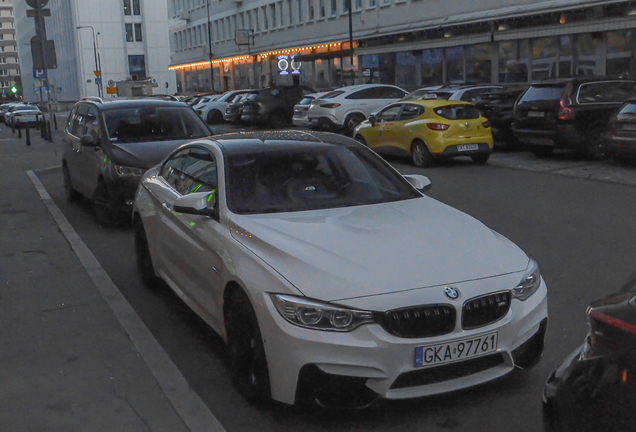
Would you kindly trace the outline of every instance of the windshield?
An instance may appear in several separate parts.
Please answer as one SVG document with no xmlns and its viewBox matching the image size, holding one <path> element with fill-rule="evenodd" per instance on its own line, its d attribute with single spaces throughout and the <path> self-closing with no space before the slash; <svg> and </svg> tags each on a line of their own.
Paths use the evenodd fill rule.
<svg viewBox="0 0 636 432">
<path fill-rule="evenodd" d="M 188 107 L 165 106 L 161 107 L 149 106 L 148 107 L 120 108 L 115 110 L 103 111 L 109 137 L 112 142 L 123 143 L 177 140 L 182 140 L 209 136 L 210 132 L 205 125 L 192 109 Z"/>
<path fill-rule="evenodd" d="M 270 147 L 259 146 L 237 153 L 227 153 L 226 161 L 227 204 L 231 211 L 238 214 L 276 213 L 333 208 L 389 202 L 422 197 L 402 177 L 391 169 L 375 154 L 357 145 L 347 146 L 316 144 L 295 144 Z"/>
<path fill-rule="evenodd" d="M 560 99 L 564 89 L 564 86 L 531 86 L 526 92 L 523 96 L 519 102 L 521 103 L 525 102 L 529 102 L 543 100 L 558 100 Z"/>
</svg>

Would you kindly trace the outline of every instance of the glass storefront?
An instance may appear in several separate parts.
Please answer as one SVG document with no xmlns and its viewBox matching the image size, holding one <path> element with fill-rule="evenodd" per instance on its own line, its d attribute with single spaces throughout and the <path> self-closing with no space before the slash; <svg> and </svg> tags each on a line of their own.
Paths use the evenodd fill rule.
<svg viewBox="0 0 636 432">
<path fill-rule="evenodd" d="M 492 63 L 491 44 L 480 44 L 474 45 L 466 46 L 466 83 L 488 83 L 492 81 L 491 75 L 492 69 Z"/>
<path fill-rule="evenodd" d="M 625 31 L 611 32 L 607 33 L 607 58 L 606 62 L 607 74 L 632 79 L 636 78 L 636 64 L 635 60 L 636 50 L 636 41 L 634 41 L 636 34 L 636 30 L 623 30 Z"/>
<path fill-rule="evenodd" d="M 449 47 L 445 49 L 446 57 L 446 70 L 447 76 L 446 83 L 451 84 L 465 83 L 464 72 L 464 46 L 459 46 L 457 47 Z"/>
<path fill-rule="evenodd" d="M 513 41 L 499 42 L 499 83 L 524 83 L 528 81 L 529 45 L 527 40 L 517 40 Z"/>
<path fill-rule="evenodd" d="M 438 85 L 443 84 L 443 63 L 444 65 L 443 49 L 440 48 L 434 49 L 423 50 L 422 54 L 421 63 L 422 85 L 427 86 Z"/>
</svg>

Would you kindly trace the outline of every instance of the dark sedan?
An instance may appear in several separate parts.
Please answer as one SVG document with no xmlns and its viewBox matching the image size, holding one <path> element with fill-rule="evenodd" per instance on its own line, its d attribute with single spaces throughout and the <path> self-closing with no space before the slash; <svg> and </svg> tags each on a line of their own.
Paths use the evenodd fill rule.
<svg viewBox="0 0 636 432">
<path fill-rule="evenodd" d="M 608 131 L 604 138 L 604 143 L 607 149 L 608 153 L 618 159 L 628 159 L 632 161 L 636 159 L 636 98 L 625 103 L 610 119 L 608 126 Z"/>
</svg>

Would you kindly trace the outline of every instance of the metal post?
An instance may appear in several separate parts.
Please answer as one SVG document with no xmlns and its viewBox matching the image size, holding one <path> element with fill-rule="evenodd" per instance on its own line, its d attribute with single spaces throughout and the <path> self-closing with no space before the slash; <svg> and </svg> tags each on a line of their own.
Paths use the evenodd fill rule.
<svg viewBox="0 0 636 432">
<path fill-rule="evenodd" d="M 56 131 L 58 130 L 57 120 L 56 119 L 56 115 L 53 115 L 54 126 Z"/>
<path fill-rule="evenodd" d="M 207 13 L 208 25 L 208 43 L 209 55 L 210 69 L 211 91 L 214 92 L 214 77 L 212 59 L 212 40 L 211 31 L 210 8 L 210 0 L 206 0 Z"/>
<path fill-rule="evenodd" d="M 348 18 L 349 22 L 349 32 L 350 52 L 351 74 L 351 84 L 354 85 L 355 83 L 354 65 L 353 42 L 352 14 L 353 0 L 347 0 L 349 4 Z"/>
<path fill-rule="evenodd" d="M 26 135 L 26 146 L 30 146 L 31 145 L 30 134 L 30 129 L 28 126 L 25 131 Z"/>
<path fill-rule="evenodd" d="M 77 26 L 76 29 L 88 28 L 91 29 L 92 33 L 93 40 L 94 56 L 95 67 L 95 71 L 100 71 L 98 63 L 97 50 L 96 38 L 95 33 L 93 26 Z M 101 99 L 102 95 L 102 93 L 99 84 L 97 88 L 98 91 L 98 95 Z M 96 78 L 100 78 L 101 81 L 101 76 L 99 77 L 96 76 Z"/>
<path fill-rule="evenodd" d="M 16 126 L 18 133 L 18 138 L 22 138 L 21 130 L 20 126 L 20 122 L 21 121 L 17 120 Z"/>
<path fill-rule="evenodd" d="M 47 121 L 46 125 L 48 137 L 48 141 L 51 143 L 53 143 L 53 136 L 52 134 L 50 121 Z"/>
<path fill-rule="evenodd" d="M 96 37 L 97 58 L 98 64 L 98 70 L 100 71 L 100 76 L 99 91 L 101 95 L 102 99 L 104 97 L 103 88 L 103 75 L 101 72 L 102 71 L 101 64 L 101 58 L 99 48 L 99 41 L 98 37 L 100 34 L 100 32 L 97 32 Z M 56 129 L 57 131 L 57 127 L 56 125 Z"/>
</svg>

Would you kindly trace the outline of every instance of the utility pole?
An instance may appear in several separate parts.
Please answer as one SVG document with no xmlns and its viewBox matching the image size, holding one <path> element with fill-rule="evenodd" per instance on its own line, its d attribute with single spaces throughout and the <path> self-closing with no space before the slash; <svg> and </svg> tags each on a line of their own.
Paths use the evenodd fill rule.
<svg viewBox="0 0 636 432">
<path fill-rule="evenodd" d="M 210 0 L 206 0 L 207 13 L 208 25 L 208 44 L 210 67 L 210 71 L 211 91 L 214 92 L 214 77 L 212 59 L 212 34 L 211 30 L 210 9 Z"/>
<path fill-rule="evenodd" d="M 353 35 L 352 14 L 353 0 L 347 0 L 349 4 L 348 16 L 349 26 L 349 32 L 350 52 L 351 74 L 351 85 L 355 84 L 354 60 L 353 43 Z"/>
</svg>

